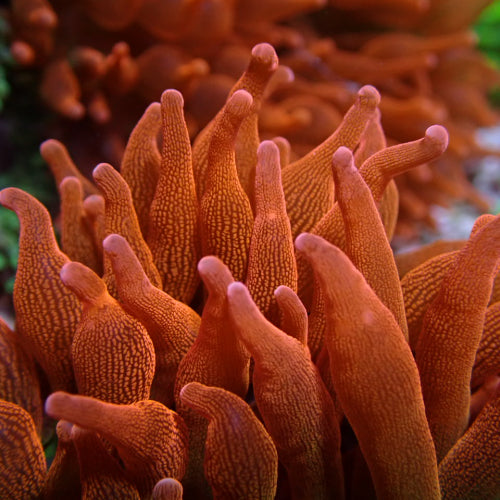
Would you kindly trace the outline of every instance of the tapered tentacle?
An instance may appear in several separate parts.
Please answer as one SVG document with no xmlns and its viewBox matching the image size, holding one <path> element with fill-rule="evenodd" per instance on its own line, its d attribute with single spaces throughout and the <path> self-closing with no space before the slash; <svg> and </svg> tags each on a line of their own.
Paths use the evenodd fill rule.
<svg viewBox="0 0 500 500">
<path fill-rule="evenodd" d="M 13 298 L 16 312 L 16 332 L 26 341 L 26 346 L 46 373 L 53 389 L 74 390 L 74 378 L 70 352 L 74 331 L 80 315 L 81 307 L 75 296 L 64 287 L 59 277 L 60 270 L 70 259 L 60 251 L 55 238 L 49 213 L 42 204 L 26 192 L 16 188 L 8 188 L 0 191 L 0 203 L 15 212 L 20 220 L 19 257 Z"/>
<path fill-rule="evenodd" d="M 296 241 L 296 247 L 309 260 L 324 294 L 328 324 L 325 341 L 329 355 L 332 381 L 343 410 L 356 435 L 372 476 L 377 496 L 384 498 L 439 498 L 439 489 L 436 458 L 426 418 L 418 371 L 409 347 L 392 313 L 384 306 L 358 270 L 341 250 L 315 235 L 303 234 Z M 352 392 L 353 383 L 357 390 Z"/>
<path fill-rule="evenodd" d="M 45 404 L 45 411 L 53 418 L 64 419 L 85 429 L 98 433 L 116 448 L 119 457 L 122 462 L 128 478 L 132 479 L 140 494 L 148 496 L 158 481 L 164 477 L 171 477 L 181 480 L 184 474 L 187 458 L 187 433 L 184 422 L 177 414 L 158 402 L 145 400 L 129 405 L 118 405 L 101 401 L 90 397 L 79 395 L 72 395 L 62 392 L 56 392 L 48 397 Z"/>
<path fill-rule="evenodd" d="M 267 321 L 252 300 L 246 287 L 240 283 L 233 283 L 228 288 L 228 303 L 232 321 L 241 340 L 250 352 L 254 360 L 253 386 L 256 402 L 266 426 L 277 448 L 280 461 L 286 469 L 293 498 L 343 498 L 343 476 L 340 455 L 340 435 L 333 403 L 318 373 L 301 343 L 280 330 Z"/>
<path fill-rule="evenodd" d="M 151 391 L 151 399 L 157 400 L 171 408 L 174 403 L 174 383 L 179 364 L 186 354 L 197 336 L 200 325 L 200 319 L 197 313 L 188 306 L 174 299 L 151 283 L 145 273 L 138 259 L 125 239 L 121 236 L 113 234 L 104 239 L 103 246 L 106 255 L 111 263 L 120 300 L 124 308 L 145 326 L 154 346 L 156 363 L 155 374 Z"/>
<path fill-rule="evenodd" d="M 72 345 L 72 358 L 78 389 L 81 394 L 95 397 L 108 402 L 127 404 L 149 398 L 155 363 L 155 355 L 153 345 L 143 325 L 125 312 L 115 299 L 108 294 L 105 283 L 92 271 L 81 263 L 72 262 L 63 266 L 60 273 L 62 282 L 77 296 L 82 305 L 82 314 L 76 329 Z"/>
<path fill-rule="evenodd" d="M 281 184 L 281 170 L 279 162 L 279 152 L 277 146 L 270 141 L 263 141 L 259 147 L 257 154 L 258 160 L 256 170 L 255 201 L 255 208 L 256 212 L 249 252 L 248 268 L 246 284 L 255 302 L 267 318 L 276 325 L 278 321 L 278 307 L 273 294 L 274 290 L 280 285 L 284 285 L 296 290 L 297 284 L 297 274 L 293 243 L 290 224 L 287 214 L 283 190 Z"/>
<path fill-rule="evenodd" d="M 474 360 L 483 329 L 484 319 L 494 280 L 500 264 L 500 215 L 473 233 L 468 243 L 458 254 L 443 280 L 437 296 L 427 310 L 423 322 L 416 349 L 416 360 L 419 368 L 427 415 L 435 443 L 438 460 L 442 459 L 467 428 L 470 399 L 470 383 Z M 439 380 L 440 384 L 435 384 L 435 380 Z"/>
<path fill-rule="evenodd" d="M 276 492 L 278 465 L 278 458 L 275 445 L 263 425 L 257 418 L 247 403 L 233 393 L 217 387 L 209 387 L 194 381 L 183 387 L 180 394 L 181 401 L 208 420 L 208 426 L 205 450 L 204 468 L 207 479 L 211 486 L 215 498 L 250 498 L 273 499 Z"/>
<path fill-rule="evenodd" d="M 34 422 L 28 412 L 16 404 L 0 400 L 0 446 L 2 451 L 0 455 L 0 498 L 37 498 L 41 493 L 46 474 L 46 462 L 42 445 L 37 433 Z"/>
<path fill-rule="evenodd" d="M 201 250 L 198 238 L 198 228 L 199 210 L 193 173 L 190 139 L 183 113 L 184 99 L 177 90 L 166 90 L 161 96 L 161 109 L 163 140 L 159 177 L 149 212 L 149 229 L 147 241 L 162 279 L 164 291 L 176 299 L 186 303 L 190 302 L 197 288 L 199 281 L 196 265 L 200 257 Z"/>
</svg>

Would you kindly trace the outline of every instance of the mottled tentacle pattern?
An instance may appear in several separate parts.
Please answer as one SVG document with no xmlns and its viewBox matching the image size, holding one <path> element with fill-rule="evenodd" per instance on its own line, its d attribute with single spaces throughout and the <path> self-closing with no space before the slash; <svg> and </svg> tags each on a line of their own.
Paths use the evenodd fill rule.
<svg viewBox="0 0 500 500">
<path fill-rule="evenodd" d="M 42 445 L 37 433 L 34 422 L 28 412 L 16 404 L 0 400 L 0 497 L 7 499 L 38 498 L 41 492 L 46 472 L 46 462 Z"/>
<path fill-rule="evenodd" d="M 427 416 L 435 443 L 438 460 L 442 459 L 467 428 L 470 399 L 470 380 L 476 352 L 482 335 L 485 316 L 493 284 L 500 262 L 500 215 L 471 236 L 469 242 L 458 254 L 453 264 L 444 278 L 437 296 L 426 312 L 416 349 L 416 360 L 420 371 Z"/>
<path fill-rule="evenodd" d="M 207 185 L 200 203 L 200 221 L 202 249 L 204 255 L 215 255 L 224 261 L 229 268 L 235 279 L 242 280 L 246 277 L 247 270 L 248 254 L 253 225 L 253 215 L 249 200 L 240 183 L 236 170 L 234 146 L 238 130 L 243 120 L 251 110 L 252 98 L 250 94 L 242 89 L 232 95 L 219 117 L 213 132 L 208 154 Z"/>
<path fill-rule="evenodd" d="M 275 495 L 278 469 L 278 458 L 275 445 L 263 425 L 244 401 L 233 393 L 220 388 L 208 387 L 196 382 L 185 385 L 180 394 L 182 401 L 209 420 L 206 442 L 204 467 L 206 476 L 212 488 L 215 498 L 248 498 L 273 499 Z"/>
<path fill-rule="evenodd" d="M 315 367 L 305 352 L 302 344 L 277 328 L 267 321 L 252 300 L 246 287 L 240 283 L 234 283 L 228 287 L 228 301 L 231 317 L 239 336 L 255 360 L 253 383 L 256 402 L 267 428 L 276 445 L 279 458 L 286 468 L 293 498 L 343 498 L 343 478 L 340 454 L 340 436 L 332 401 Z"/>
<path fill-rule="evenodd" d="M 197 313 L 183 303 L 176 300 L 152 284 L 142 268 L 138 259 L 125 239 L 121 235 L 111 234 L 103 242 L 104 251 L 111 263 L 119 296 L 124 308 L 145 326 L 154 346 L 156 364 L 152 390 L 152 399 L 157 400 L 170 407 L 174 404 L 174 384 L 178 367 L 196 338 L 200 325 L 200 319 Z"/>
<path fill-rule="evenodd" d="M 257 161 L 255 185 L 255 218 L 249 252 L 248 271 L 246 283 L 255 302 L 269 320 L 277 325 L 278 320 L 278 306 L 274 297 L 274 290 L 281 285 L 285 285 L 296 291 L 297 285 L 297 269 L 294 252 L 290 222 L 287 215 L 284 195 L 281 183 L 281 172 L 278 147 L 272 141 L 263 141 L 259 147 L 257 154 Z"/>
<path fill-rule="evenodd" d="M 130 189 L 136 213 L 144 236 L 148 235 L 150 206 L 154 196 L 159 176 L 161 158 L 157 143 L 157 136 L 161 128 L 160 107 L 159 103 L 152 103 L 145 111 L 130 135 L 120 167 L 120 172 Z"/>
<path fill-rule="evenodd" d="M 145 400 L 129 405 L 118 405 L 81 395 L 72 395 L 62 392 L 56 392 L 47 399 L 45 406 L 46 411 L 51 417 L 66 420 L 83 428 L 97 433 L 115 447 L 126 472 L 137 488 L 141 495 L 149 495 L 157 482 L 164 477 L 173 477 L 181 480 L 185 472 L 187 453 L 187 433 L 184 422 L 176 413 L 155 401 Z"/>
<path fill-rule="evenodd" d="M 381 498 L 440 498 L 437 474 L 437 464 L 425 412 L 417 368 L 408 345 L 393 315 L 382 303 L 363 277 L 343 252 L 319 237 L 304 233 L 296 241 L 296 246 L 310 261 L 325 296 L 328 323 L 326 343 L 329 355 L 333 383 L 343 409 L 357 436 L 372 476 L 377 494 Z M 357 389 L 352 391 L 352 383 Z"/>
<path fill-rule="evenodd" d="M 55 237 L 50 216 L 43 205 L 30 195 L 16 188 L 8 188 L 0 191 L 0 203 L 16 212 L 21 224 L 21 231 L 19 241 L 19 259 L 14 290 L 14 305 L 16 312 L 16 331 L 26 342 L 26 346 L 46 373 L 53 390 L 63 389 L 71 391 L 74 387 L 74 379 L 70 355 L 71 344 L 75 328 L 80 316 L 81 307 L 78 300 L 60 281 L 59 274 L 63 265 L 69 262 L 69 258 L 59 250 Z"/>
<path fill-rule="evenodd" d="M 82 304 L 82 314 L 72 344 L 72 357 L 78 389 L 80 393 L 114 403 L 128 404 L 148 398 L 154 373 L 155 356 L 152 342 L 143 325 L 136 319 L 126 313 L 115 299 L 109 295 L 103 280 L 83 264 L 72 262 L 65 265 L 61 270 L 61 280 L 78 298 Z"/>
<path fill-rule="evenodd" d="M 149 212 L 149 228 L 146 238 L 163 283 L 163 289 L 175 299 L 189 303 L 195 293 L 199 280 L 196 267 L 201 251 L 198 236 L 198 204 L 193 173 L 191 149 L 187 127 L 183 115 L 184 100 L 181 94 L 174 90 L 167 90 L 161 96 L 161 114 L 163 126 L 163 146 L 158 179 Z"/>
</svg>

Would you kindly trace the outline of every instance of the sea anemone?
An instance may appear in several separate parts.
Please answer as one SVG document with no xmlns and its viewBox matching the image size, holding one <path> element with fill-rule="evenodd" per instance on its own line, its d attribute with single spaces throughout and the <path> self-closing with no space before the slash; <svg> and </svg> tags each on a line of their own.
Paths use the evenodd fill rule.
<svg viewBox="0 0 500 500">
<path fill-rule="evenodd" d="M 14 288 L 15 332 L 1 322 L 0 407 L 2 454 L 0 461 L 0 497 L 5 498 L 241 498 L 496 498 L 500 493 L 499 477 L 500 367 L 498 352 L 498 270 L 500 262 L 500 216 L 484 215 L 477 220 L 469 240 L 447 254 L 438 245 L 402 259 L 399 270 L 389 243 L 397 217 L 397 190 L 392 177 L 441 155 L 449 142 L 445 128 L 434 124 L 420 140 L 387 147 L 380 122 L 378 91 L 365 85 L 333 134 L 304 157 L 291 162 L 289 143 L 280 137 L 260 142 L 257 119 L 265 88 L 279 64 L 270 44 L 255 46 L 247 69 L 230 92 L 226 104 L 191 144 L 183 112 L 184 100 L 177 90 L 164 90 L 160 103 L 151 103 L 131 134 L 119 172 L 104 162 L 93 169 L 93 184 L 79 173 L 61 142 L 51 139 L 40 146 L 54 174 L 61 195 L 60 250 L 47 209 L 32 196 L 16 187 L 0 191 L 0 204 L 16 212 L 21 224 L 19 264 Z M 53 424 L 47 417 L 57 419 L 58 448 L 48 470 L 40 436 Z"/>
</svg>

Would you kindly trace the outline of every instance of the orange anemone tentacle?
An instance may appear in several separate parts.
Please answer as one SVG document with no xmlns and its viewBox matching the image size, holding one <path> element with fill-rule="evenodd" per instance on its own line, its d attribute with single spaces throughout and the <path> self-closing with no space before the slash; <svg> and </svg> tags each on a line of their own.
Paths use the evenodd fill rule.
<svg viewBox="0 0 500 500">
<path fill-rule="evenodd" d="M 101 401 L 95 398 L 79 395 L 73 395 L 63 392 L 55 392 L 48 397 L 45 404 L 46 413 L 53 418 L 66 420 L 83 428 L 97 433 L 115 447 L 128 478 L 132 479 L 141 496 L 149 496 L 156 483 L 164 477 L 172 477 L 179 480 L 183 477 L 187 459 L 187 433 L 184 422 L 177 414 L 160 403 L 150 400 L 144 400 L 128 405 L 119 405 Z"/>
<path fill-rule="evenodd" d="M 72 261 L 77 261 L 82 263 L 96 272 L 99 272 L 101 266 L 99 261 L 94 238 L 86 216 L 83 201 L 83 189 L 81 183 L 77 177 L 72 176 L 65 177 L 59 186 L 59 190 L 61 202 L 60 215 L 61 213 L 61 245 L 62 249 Z"/>
<path fill-rule="evenodd" d="M 157 482 L 153 490 L 151 500 L 183 500 L 183 487 L 180 482 L 173 478 L 164 478 Z"/>
<path fill-rule="evenodd" d="M 161 160 L 157 142 L 157 137 L 161 127 L 160 104 L 155 102 L 150 104 L 133 129 L 128 140 L 120 166 L 120 172 L 130 189 L 135 210 L 143 236 L 147 237 L 149 229 L 149 212 L 158 180 Z"/>
<path fill-rule="evenodd" d="M 236 332 L 251 354 L 254 360 L 253 385 L 257 406 L 266 426 L 277 448 L 279 459 L 286 469 L 293 498 L 344 498 L 343 475 L 340 453 L 340 434 L 333 404 L 316 368 L 305 351 L 303 344 L 283 332 L 267 321 L 252 300 L 248 290 L 242 283 L 233 283 L 228 288 L 228 307 Z"/>
<path fill-rule="evenodd" d="M 174 299 L 166 293 L 152 285 L 141 266 L 139 261 L 124 237 L 112 233 L 104 240 L 103 247 L 106 255 L 111 263 L 120 300 L 125 310 L 139 320 L 146 328 L 154 346 L 156 362 L 155 374 L 151 390 L 151 398 L 161 402 L 171 408 L 174 403 L 174 384 L 179 364 L 188 351 L 197 335 L 200 325 L 200 319 L 197 313 L 185 304 Z"/>
<path fill-rule="evenodd" d="M 175 385 L 175 395 L 178 411 L 185 420 L 189 430 L 189 448 L 190 458 L 184 486 L 187 494 L 200 496 L 207 488 L 206 480 L 203 476 L 203 453 L 206 436 L 207 423 L 203 418 L 185 406 L 179 396 L 181 389 L 187 384 L 194 381 L 212 386 L 221 387 L 243 398 L 247 392 L 249 384 L 249 375 L 250 355 L 238 338 L 229 323 L 226 292 L 229 285 L 234 281 L 228 268 L 217 257 L 207 256 L 200 261 L 198 268 L 202 279 L 208 292 L 208 296 L 203 311 L 200 329 L 197 337 L 192 346 L 180 363 Z"/>
<path fill-rule="evenodd" d="M 376 89 L 370 86 L 364 86 L 359 90 L 357 100 L 350 109 L 337 129 L 328 139 L 302 158 L 284 168 L 282 174 L 283 188 L 285 195 L 287 210 L 291 221 L 292 233 L 294 237 L 303 231 L 310 230 L 333 205 L 334 191 L 331 170 L 331 156 L 341 145 L 354 149 L 357 144 L 368 121 L 374 113 L 379 102 L 380 96 Z"/>
<path fill-rule="evenodd" d="M 427 310 L 423 322 L 416 349 L 416 360 L 419 368 L 427 415 L 435 444 L 438 461 L 442 460 L 446 454 L 463 433 L 468 423 L 470 400 L 470 383 L 474 360 L 483 329 L 485 315 L 495 276 L 500 263 L 500 215 L 474 233 L 465 247 L 459 252 L 444 278 L 437 296 Z"/>
<path fill-rule="evenodd" d="M 297 285 L 297 271 L 290 222 L 287 215 L 285 201 L 281 181 L 281 168 L 279 162 L 279 149 L 272 141 L 265 141 L 260 144 L 257 154 L 257 161 L 255 185 L 255 218 L 249 252 L 247 277 L 246 284 L 254 300 L 259 308 L 272 323 L 277 324 L 279 318 L 278 313 L 278 307 L 273 292 L 279 285 L 285 285 L 296 291 Z"/>
<path fill-rule="evenodd" d="M 443 500 L 453 500 L 459 498 L 469 499 L 478 498 L 497 498 L 500 490 L 500 467 L 497 458 L 500 454 L 500 393 L 498 389 L 496 396 L 486 405 L 468 430 L 447 454 L 440 464 L 439 469 L 439 477 L 443 496 Z"/>
<path fill-rule="evenodd" d="M 177 90 L 166 90 L 161 96 L 161 111 L 163 139 L 159 178 L 149 212 L 149 229 L 147 239 L 154 260 L 162 279 L 164 291 L 176 299 L 186 303 L 191 301 L 199 282 L 196 266 L 201 252 L 198 236 L 198 204 L 193 174 L 190 140 L 183 112 L 184 101 L 182 95 Z"/>
<path fill-rule="evenodd" d="M 346 237 L 345 253 L 360 272 L 382 302 L 393 314 L 404 336 L 408 339 L 408 332 L 402 294 L 397 269 L 389 242 L 372 194 L 353 162 L 353 156 L 349 148 L 341 147 L 334 153 L 332 162 L 336 197 L 343 218 Z"/>
<path fill-rule="evenodd" d="M 308 340 L 308 318 L 307 311 L 294 290 L 284 285 L 281 285 L 273 292 L 279 309 L 279 318 L 280 316 L 279 326 L 281 330 L 300 341 L 306 348 Z"/>
<path fill-rule="evenodd" d="M 357 269 L 343 252 L 320 237 L 306 233 L 299 236 L 295 243 L 297 248 L 310 262 L 324 294 L 328 324 L 325 342 L 328 349 L 333 384 L 343 410 L 356 435 L 372 476 L 377 496 L 381 498 L 440 498 L 436 458 L 426 418 L 418 371 L 409 347 L 393 315 L 382 303 Z"/>
<path fill-rule="evenodd" d="M 57 443 L 56 451 L 45 479 L 41 498 L 81 498 L 81 492 L 80 473 L 77 453 L 71 437 L 72 424 L 63 420 L 59 420 L 56 425 Z"/>
<path fill-rule="evenodd" d="M 0 399 L 19 405 L 31 415 L 39 435 L 41 435 L 42 427 L 42 402 L 40 390 L 40 384 L 32 356 L 27 353 L 21 344 L 21 340 L 10 328 L 4 320 L 0 317 Z"/>
<path fill-rule="evenodd" d="M 481 340 L 476 354 L 471 381 L 471 387 L 475 388 L 482 384 L 488 376 L 500 373 L 500 301 L 489 306 L 486 312 L 484 326 Z"/>
<path fill-rule="evenodd" d="M 12 498 L 20 499 L 25 498 L 38 498 L 41 493 L 46 474 L 46 461 L 42 445 L 33 421 L 29 413 L 15 403 L 0 400 L 0 447 L 2 451 L 0 455 L 0 497 L 5 499 Z"/>
<path fill-rule="evenodd" d="M 57 140 L 53 139 L 49 139 L 40 144 L 40 153 L 49 166 L 57 186 L 59 186 L 65 177 L 73 176 L 79 179 L 83 188 L 85 196 L 88 196 L 94 194 L 98 194 L 98 190 L 89 179 L 83 176 L 72 160 L 65 146 Z"/>
<path fill-rule="evenodd" d="M 184 404 L 209 420 L 205 448 L 204 471 L 215 498 L 254 498 L 273 499 L 276 492 L 278 469 L 278 458 L 275 445 L 263 425 L 257 418 L 247 403 L 234 394 L 221 388 L 207 386 L 194 381 L 181 388 L 180 397 Z"/>
<path fill-rule="evenodd" d="M 74 331 L 80 315 L 81 307 L 78 300 L 60 281 L 59 274 L 63 265 L 70 261 L 60 250 L 56 241 L 49 213 L 44 206 L 29 194 L 17 188 L 8 188 L 0 191 L 0 203 L 16 213 L 20 221 L 19 257 L 13 297 L 16 314 L 16 331 L 26 341 L 27 347 L 47 375 L 52 389 L 74 390 L 74 378 L 70 352 Z"/>
<path fill-rule="evenodd" d="M 115 403 L 129 404 L 149 397 L 154 370 L 155 356 L 153 345 L 143 325 L 124 311 L 117 301 L 108 294 L 105 283 L 92 271 L 81 263 L 71 262 L 64 265 L 60 274 L 62 282 L 78 297 L 82 304 L 82 314 L 74 335 L 71 353 L 79 393 Z"/>
<path fill-rule="evenodd" d="M 119 498 L 125 500 L 139 500 L 139 494 L 134 484 L 127 476 L 118 460 L 107 450 L 105 445 L 98 435 L 91 431 L 83 429 L 77 426 L 72 426 L 71 439 L 76 449 L 79 463 L 82 498 Z"/>
<path fill-rule="evenodd" d="M 101 163 L 93 170 L 93 176 L 105 200 L 105 235 L 116 233 L 126 238 L 140 261 L 146 273 L 154 286 L 161 288 L 161 277 L 154 264 L 151 252 L 143 238 L 133 203 L 130 189 L 121 175 L 109 164 Z M 104 257 L 104 280 L 111 295 L 116 297 L 116 287 L 108 258 Z"/>
<path fill-rule="evenodd" d="M 278 60 L 274 48 L 266 42 L 253 47 L 250 60 L 247 69 L 230 90 L 225 106 L 217 115 L 198 135 L 193 146 L 193 164 L 198 198 L 201 199 L 205 191 L 207 181 L 206 174 L 208 167 L 208 155 L 214 129 L 232 96 L 239 91 L 244 90 L 252 96 L 252 103 L 247 115 L 242 121 L 241 132 L 237 134 L 235 142 L 235 162 L 237 166 L 238 176 L 244 190 L 252 201 L 254 171 L 256 162 L 256 153 L 259 142 L 257 123 L 258 114 L 267 84 L 278 67 Z"/>
<path fill-rule="evenodd" d="M 250 94 L 242 89 L 232 95 L 214 125 L 213 132 L 208 154 L 207 185 L 200 204 L 200 224 L 203 255 L 214 255 L 220 258 L 229 268 L 235 279 L 242 280 L 246 277 L 248 254 L 253 225 L 253 215 L 249 200 L 242 188 L 237 176 L 235 161 L 234 144 L 239 126 L 251 110 L 252 98 Z"/>
</svg>

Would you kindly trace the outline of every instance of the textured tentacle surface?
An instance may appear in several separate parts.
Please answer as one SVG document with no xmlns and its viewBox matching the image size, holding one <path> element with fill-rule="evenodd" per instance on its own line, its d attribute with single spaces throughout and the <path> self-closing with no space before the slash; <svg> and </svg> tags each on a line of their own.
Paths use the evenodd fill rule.
<svg viewBox="0 0 500 500">
<path fill-rule="evenodd" d="M 356 146 L 367 123 L 373 114 L 380 99 L 378 92 L 372 86 L 364 86 L 358 93 L 358 97 L 355 103 L 347 113 L 339 127 L 327 140 L 301 159 L 284 168 L 282 176 L 287 209 L 290 218 L 293 236 L 297 236 L 300 232 L 309 230 L 332 208 L 334 191 L 331 170 L 331 156 L 341 145 L 352 149 Z"/>
<path fill-rule="evenodd" d="M 111 263 L 119 296 L 124 308 L 145 326 L 154 346 L 156 363 L 155 372 L 151 393 L 151 398 L 157 400 L 170 407 L 174 405 L 174 382 L 179 364 L 190 348 L 198 332 L 200 325 L 200 319 L 197 313 L 188 306 L 174 299 L 151 283 L 142 268 L 138 259 L 125 239 L 121 236 L 113 234 L 107 237 L 103 243 L 104 250 Z"/>
<path fill-rule="evenodd" d="M 105 235 L 116 233 L 126 238 L 138 257 L 149 278 L 154 285 L 161 288 L 161 277 L 154 264 L 152 254 L 143 237 L 137 216 L 134 208 L 130 189 L 121 175 L 109 164 L 101 163 L 93 170 L 93 176 L 105 200 Z M 104 262 L 104 279 L 111 295 L 116 297 L 116 289 L 109 261 L 105 257 Z"/>
<path fill-rule="evenodd" d="M 188 424 L 190 438 L 190 459 L 185 484 L 186 491 L 190 494 L 201 494 L 206 486 L 202 467 L 207 425 L 205 419 L 186 406 L 179 397 L 182 387 L 191 382 L 198 382 L 208 385 L 223 388 L 234 393 L 243 398 L 247 393 L 249 382 L 249 368 L 250 358 L 249 354 L 238 338 L 234 329 L 229 323 L 227 304 L 227 287 L 234 281 L 228 268 L 218 259 L 209 255 L 200 261 L 198 268 L 208 293 L 202 316 L 200 329 L 197 337 L 189 351 L 180 363 L 175 386 L 175 394 L 178 411 Z"/>
<path fill-rule="evenodd" d="M 234 144 L 239 127 L 242 121 L 249 113 L 252 105 L 252 99 L 249 93 L 243 90 L 239 90 L 230 98 L 219 117 L 213 132 L 208 154 L 207 187 L 201 199 L 200 210 L 200 218 L 202 249 L 204 255 L 214 255 L 220 258 L 229 268 L 235 279 L 241 280 L 245 278 L 247 269 L 248 254 L 253 225 L 253 215 L 249 200 L 242 188 L 237 176 L 235 161 Z"/>
<path fill-rule="evenodd" d="M 275 445 L 263 425 L 244 401 L 234 394 L 221 388 L 209 387 L 193 381 L 182 389 L 180 395 L 182 402 L 209 420 L 205 449 L 204 469 L 215 498 L 244 498 L 273 499 L 276 491 L 278 464 L 278 458 Z"/>
<path fill-rule="evenodd" d="M 31 416 L 22 408 L 16 404 L 0 400 L 0 445 L 2 452 L 0 456 L 0 498 L 37 498 L 41 492 L 46 474 L 46 462 L 42 445 Z"/>
<path fill-rule="evenodd" d="M 132 131 L 128 140 L 120 167 L 120 172 L 130 189 L 134 207 L 143 235 L 147 236 L 149 228 L 149 212 L 158 181 L 161 160 L 157 142 L 157 136 L 161 127 L 160 107 L 159 103 L 151 103 Z"/>
<path fill-rule="evenodd" d="M 98 433 L 116 448 L 128 476 L 134 483 L 141 495 L 149 495 L 157 482 L 164 477 L 171 477 L 181 480 L 184 474 L 187 458 L 187 433 L 184 422 L 177 414 L 158 402 L 146 400 L 129 405 L 118 405 L 101 401 L 90 397 L 79 395 L 72 395 L 62 392 L 56 392 L 47 398 L 44 409 L 51 418 L 64 419 L 85 429 Z"/>
<path fill-rule="evenodd" d="M 416 358 L 419 368 L 427 415 L 435 443 L 438 460 L 442 459 L 453 445 L 461 436 L 467 427 L 470 401 L 470 381 L 474 360 L 483 329 L 484 319 L 492 288 L 494 278 L 498 270 L 500 255 L 500 217 L 498 216 L 473 233 L 468 243 L 458 254 L 448 272 L 444 277 L 438 294 L 426 312 L 416 348 Z M 440 384 L 435 384 L 435 380 L 439 380 Z"/>
<path fill-rule="evenodd" d="M 201 251 L 198 239 L 198 204 L 193 174 L 191 148 L 189 136 L 183 113 L 184 100 L 181 94 L 174 90 L 167 90 L 162 94 L 161 109 L 163 140 L 159 178 L 149 212 L 149 228 L 147 240 L 163 282 L 163 289 L 174 298 L 186 303 L 190 303 L 199 282 L 196 267 Z"/>
<path fill-rule="evenodd" d="M 346 237 L 346 254 L 361 273 L 383 303 L 393 314 L 405 337 L 408 335 L 404 305 L 396 264 L 379 214 L 370 190 L 363 180 L 361 175 L 354 165 L 352 154 L 347 148 L 341 147 L 335 153 L 333 157 L 333 170 L 335 182 L 336 196 L 342 215 Z"/>
<path fill-rule="evenodd" d="M 109 295 L 103 280 L 82 264 L 71 262 L 61 268 L 61 280 L 81 301 L 83 308 L 81 318 L 76 330 L 72 345 L 72 359 L 79 393 L 115 403 L 126 404 L 148 398 L 154 371 L 155 357 L 153 345 L 143 325 L 123 310 L 116 300 Z"/>
<path fill-rule="evenodd" d="M 267 321 L 252 300 L 246 287 L 240 283 L 233 283 L 228 288 L 229 311 L 238 334 L 255 361 L 253 379 L 253 385 L 257 405 L 267 428 L 275 443 L 280 461 L 286 468 L 293 498 L 343 498 L 343 476 L 340 455 L 340 436 L 333 403 L 315 367 L 299 341 L 289 336 Z"/>
<path fill-rule="evenodd" d="M 272 323 L 277 324 L 278 320 L 278 307 L 273 294 L 274 290 L 281 285 L 285 285 L 296 291 L 297 285 L 297 272 L 290 223 L 287 215 L 285 201 L 281 181 L 281 170 L 279 162 L 279 151 L 276 145 L 270 141 L 264 141 L 259 147 L 257 154 L 258 160 L 256 170 L 255 201 L 256 212 L 249 252 L 248 270 L 246 283 L 253 299 L 264 314 Z"/>
<path fill-rule="evenodd" d="M 328 324 L 325 341 L 329 352 L 331 375 L 336 393 L 347 418 L 356 434 L 373 479 L 377 496 L 384 498 L 440 498 L 435 453 L 427 423 L 417 368 L 408 345 L 393 315 L 381 302 L 359 272 L 342 251 L 315 235 L 303 234 L 296 241 L 296 246 L 308 259 L 314 270 L 325 296 Z"/>
<path fill-rule="evenodd" d="M 500 491 L 500 467 L 498 459 L 500 452 L 500 394 L 497 390 L 496 396 L 485 407 L 468 430 L 447 454 L 440 464 L 439 469 L 439 475 L 442 491 L 443 499 L 449 500 L 458 498 L 470 500 L 477 498 L 491 499 L 498 498 Z"/>
<path fill-rule="evenodd" d="M 26 340 L 27 346 L 48 377 L 52 388 L 70 390 L 74 389 L 74 379 L 70 356 L 70 349 L 75 327 L 79 319 L 81 308 L 77 299 L 60 281 L 59 274 L 61 269 L 70 259 L 60 251 L 53 231 L 50 216 L 45 207 L 29 194 L 17 188 L 8 188 L 0 191 L 0 203 L 17 213 L 21 225 L 18 267 L 14 289 L 14 305 L 16 312 L 16 332 Z"/>
</svg>

